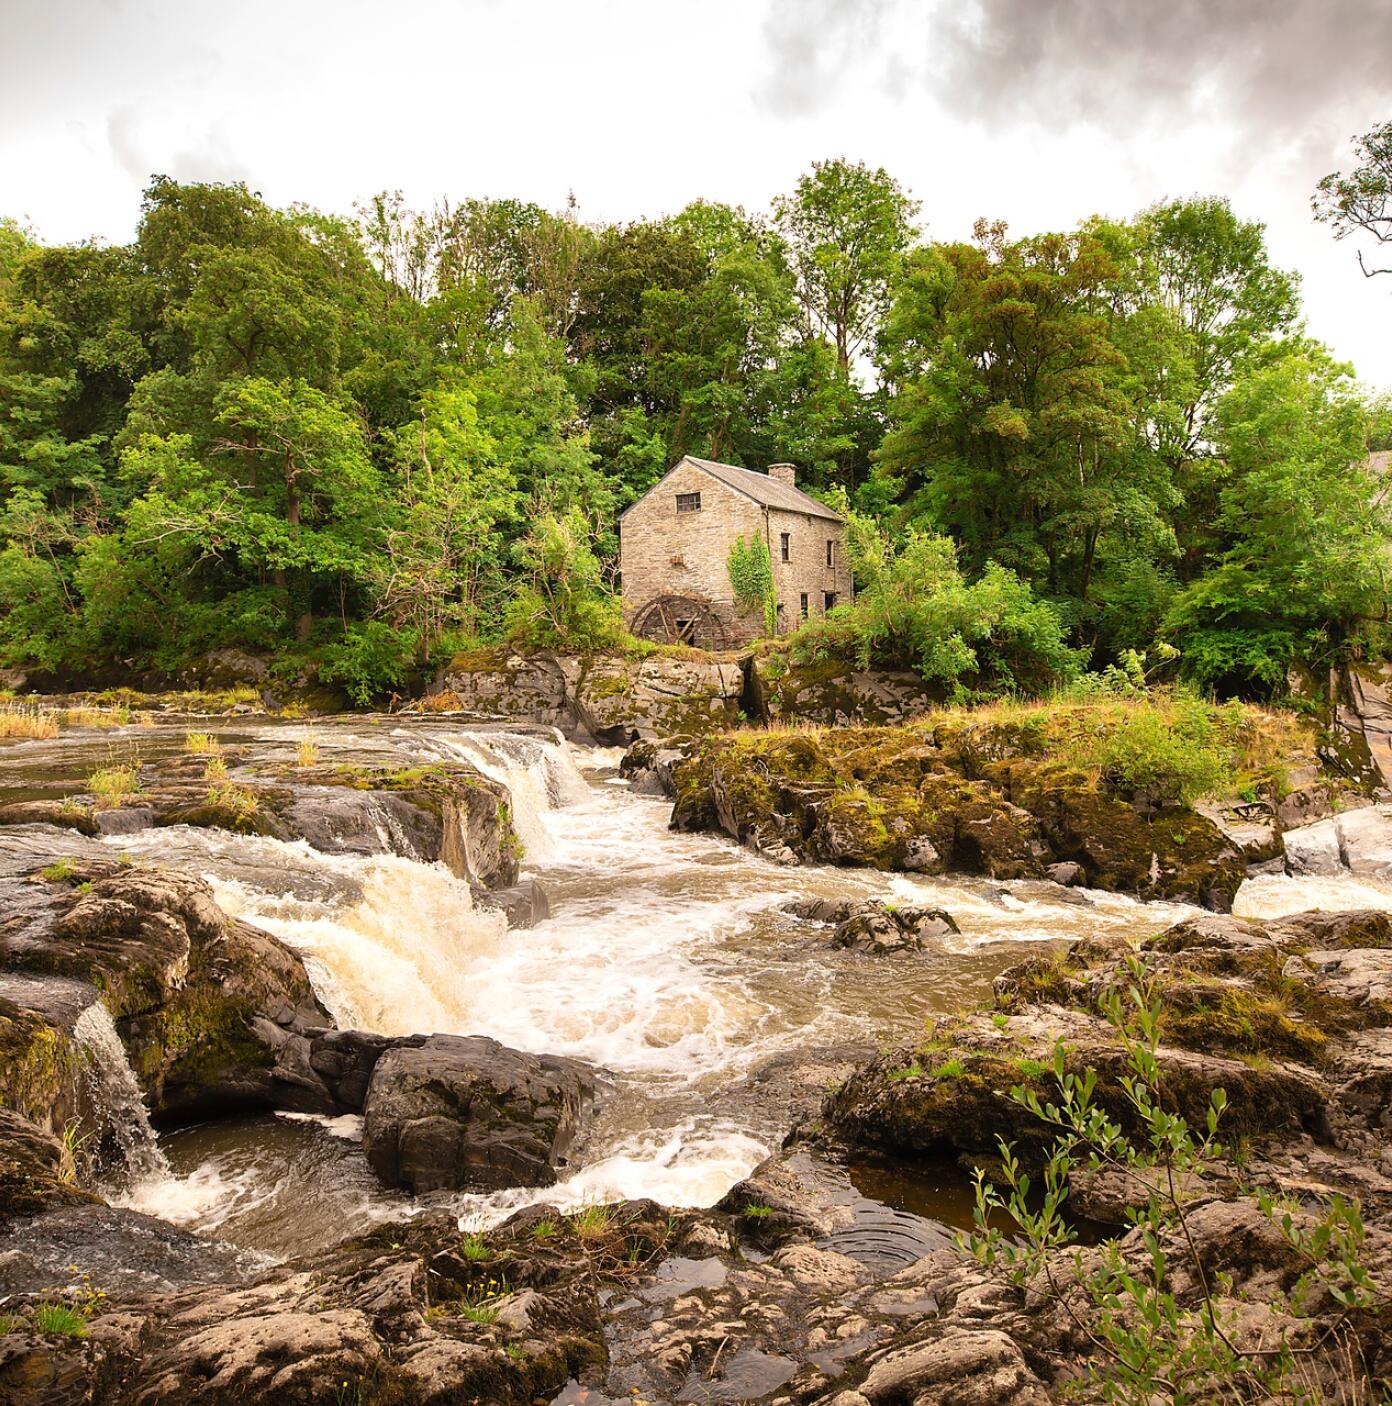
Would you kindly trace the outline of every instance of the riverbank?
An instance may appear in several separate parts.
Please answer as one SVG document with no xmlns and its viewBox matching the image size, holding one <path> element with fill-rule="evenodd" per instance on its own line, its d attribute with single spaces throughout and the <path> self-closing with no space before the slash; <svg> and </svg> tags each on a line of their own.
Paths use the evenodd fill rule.
<svg viewBox="0 0 1392 1406">
<path fill-rule="evenodd" d="M 994 1296 L 992 1275 L 950 1249 L 970 1220 L 969 1182 L 954 1161 L 815 1133 L 829 1090 L 859 1087 L 882 1045 L 903 1050 L 985 999 L 1007 968 L 1104 935 L 1134 946 L 1193 910 L 1031 878 L 781 865 L 722 836 L 668 829 L 669 804 L 618 773 L 619 752 L 573 748 L 552 730 L 434 716 L 294 720 L 231 716 L 207 727 L 169 718 L 0 744 L 0 803 L 98 808 L 90 776 L 137 747 L 136 793 L 98 813 L 129 820 L 91 834 L 33 819 L 0 827 L 0 869 L 54 938 L 21 953 L 7 927 L 5 979 L 70 991 L 98 968 L 70 969 L 76 955 L 99 951 L 117 1009 L 75 1002 L 68 1025 L 28 1004 L 56 1032 L 79 1118 L 0 1128 L 7 1244 L 25 1249 L 1 1260 L 0 1382 L 39 1402 L 63 1380 L 117 1403 L 177 1399 L 193 1380 L 209 1401 L 332 1400 L 415 1403 L 473 1395 L 496 1401 L 646 1399 L 828 1399 L 843 1385 L 879 1402 L 867 1375 L 913 1331 L 958 1334 L 952 1295 Z M 462 1091 L 465 1051 L 433 1035 L 497 1044 L 527 1060 L 525 1079 L 565 1079 L 543 1103 L 565 1115 L 499 1142 L 497 1183 L 450 1186 L 437 1173 L 468 1161 L 435 1133 L 442 1109 L 419 1104 L 415 1062 L 443 1057 Z M 432 808 L 472 767 L 495 804 L 503 787 L 522 880 L 544 892 L 550 910 L 524 929 L 487 903 L 495 889 L 419 844 Z M 186 1097 L 198 1067 L 163 1040 L 188 1024 L 160 1014 L 234 995 L 209 958 L 255 934 L 292 976 L 297 1001 L 274 1003 L 263 989 L 233 1011 L 242 1065 L 206 1068 L 242 1105 Z M 1380 870 L 1343 866 L 1372 836 L 1302 832 L 1305 873 L 1246 880 L 1239 912 L 1392 900 Z M 165 793 L 212 784 L 247 788 L 279 826 L 313 812 L 319 822 L 279 833 L 165 816 Z M 136 1177 L 109 1131 L 116 1085 L 154 1115 L 156 1164 Z M 954 1374 L 988 1359 L 1013 1372 L 1020 1349 L 971 1339 L 948 1355 Z M 72 1306 L 79 1332 L 38 1332 L 43 1304 Z M 99 1047 L 115 1063 L 106 1082 L 87 1083 Z M 167 942 L 171 921 L 190 936 L 187 960 Z M 63 1099 L 29 1101 L 29 1114 L 63 1110 Z M 777 1150 L 794 1125 L 808 1130 L 785 1155 Z M 109 1298 L 85 1300 L 82 1273 Z M 133 902 L 159 889 L 173 906 Z M 444 1149 L 435 1169 L 415 1153 Z"/>
</svg>

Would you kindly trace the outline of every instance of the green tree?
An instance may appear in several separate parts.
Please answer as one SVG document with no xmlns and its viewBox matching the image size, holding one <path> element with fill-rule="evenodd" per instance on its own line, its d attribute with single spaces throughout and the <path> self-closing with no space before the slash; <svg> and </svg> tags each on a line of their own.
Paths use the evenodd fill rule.
<svg viewBox="0 0 1392 1406">
<path fill-rule="evenodd" d="M 1357 253 L 1359 267 L 1367 278 L 1392 271 L 1392 262 L 1378 262 L 1384 258 L 1392 258 L 1392 122 L 1386 122 L 1353 139 L 1358 163 L 1349 174 L 1333 173 L 1320 180 L 1312 203 L 1316 219 L 1330 226 L 1336 239 L 1361 237 L 1371 241 L 1377 251 L 1370 266 L 1361 249 Z"/>
<path fill-rule="evenodd" d="M 619 604 L 603 587 L 600 560 L 595 551 L 592 526 L 579 509 L 573 508 L 563 514 L 544 513 L 514 549 L 521 575 L 507 614 L 508 637 L 527 645 L 588 651 L 614 647 L 624 640 Z"/>
<path fill-rule="evenodd" d="M 774 205 L 778 226 L 788 244 L 802 306 L 813 328 L 833 340 L 842 374 L 847 376 L 853 358 L 870 347 L 888 303 L 902 257 L 913 241 L 918 205 L 884 169 L 838 159 L 814 163 L 811 171 L 800 178 L 792 195 L 776 198 Z"/>
<path fill-rule="evenodd" d="M 1367 463 L 1367 442 L 1375 421 L 1348 369 L 1309 343 L 1273 347 L 1266 362 L 1245 374 L 1218 406 L 1216 440 L 1228 471 L 1215 530 L 1218 543 L 1204 571 L 1175 602 L 1166 621 L 1189 674 L 1205 685 L 1224 691 L 1280 692 L 1296 659 L 1324 666 L 1374 645 L 1389 611 L 1388 558 L 1389 520 L 1382 485 Z"/>
<path fill-rule="evenodd" d="M 398 429 L 392 437 L 392 461 L 401 481 L 401 513 L 384 534 L 384 551 L 374 564 L 374 587 L 381 611 L 390 623 L 414 636 L 420 664 L 426 663 L 448 632 L 477 633 L 489 595 L 499 593 L 507 531 L 520 516 L 520 494 L 510 470 L 499 462 L 495 441 L 480 425 L 475 395 L 464 386 L 439 386 L 422 395 L 419 419 Z"/>
<path fill-rule="evenodd" d="M 885 333 L 886 367 L 898 388 L 879 462 L 905 500 L 909 519 L 949 531 L 960 541 L 968 568 L 980 572 L 989 558 L 1013 569 L 1053 598 L 1071 599 L 1074 619 L 1088 603 L 1100 560 L 1110 548 L 1164 551 L 1170 532 L 1164 516 L 1173 499 L 1167 477 L 1138 434 L 1130 400 L 1127 362 L 1112 338 L 1105 300 L 1117 266 L 1100 242 L 1089 236 L 1048 235 L 1008 242 L 1003 227 L 981 224 L 976 245 L 939 246 L 913 256 Z"/>
</svg>

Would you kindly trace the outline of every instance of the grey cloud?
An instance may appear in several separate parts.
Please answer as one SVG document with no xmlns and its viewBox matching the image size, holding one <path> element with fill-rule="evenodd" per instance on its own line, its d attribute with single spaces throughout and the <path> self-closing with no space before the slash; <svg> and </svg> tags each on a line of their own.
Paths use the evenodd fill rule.
<svg viewBox="0 0 1392 1406">
<path fill-rule="evenodd" d="M 150 176 L 158 172 L 186 181 L 227 182 L 250 180 L 249 168 L 237 154 L 221 123 L 212 123 L 171 149 L 168 143 L 153 144 L 144 134 L 148 126 L 158 124 L 138 107 L 128 104 L 116 109 L 107 118 L 107 138 L 115 161 L 123 172 L 143 186 Z"/>
<path fill-rule="evenodd" d="M 140 114 L 134 106 L 124 105 L 111 113 L 107 120 L 107 138 L 114 158 L 118 166 L 125 174 L 142 183 L 150 173 L 150 162 L 139 136 Z"/>
<path fill-rule="evenodd" d="M 220 124 L 214 123 L 209 126 L 194 142 L 175 151 L 170 159 L 169 174 L 182 181 L 216 182 L 233 183 L 242 181 L 253 184 L 249 167 L 235 151 L 225 131 Z"/>
<path fill-rule="evenodd" d="M 1321 136 L 1326 148 L 1347 138 L 1344 121 L 1369 123 L 1384 114 L 1392 93 L 1392 16 L 1386 0 L 1040 0 L 947 0 L 931 10 L 919 0 L 772 0 L 765 29 L 769 70 L 764 81 L 774 109 L 792 115 L 815 110 L 833 89 L 825 76 L 852 67 L 859 82 L 882 80 L 905 66 L 944 106 L 990 127 L 1028 118 L 1038 123 L 1142 126 L 1212 116 L 1290 139 L 1309 139 L 1311 123 L 1335 121 L 1339 128 Z"/>
<path fill-rule="evenodd" d="M 762 29 L 769 62 L 764 85 L 754 95 L 757 106 L 780 115 L 798 116 L 817 111 L 835 94 L 843 69 L 873 52 L 881 36 L 883 19 L 892 8 L 895 0 L 773 0 Z"/>
</svg>

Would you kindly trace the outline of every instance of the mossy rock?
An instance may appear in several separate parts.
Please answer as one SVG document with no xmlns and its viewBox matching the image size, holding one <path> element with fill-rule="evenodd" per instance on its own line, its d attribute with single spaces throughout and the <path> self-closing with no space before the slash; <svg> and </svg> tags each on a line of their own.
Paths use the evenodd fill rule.
<svg viewBox="0 0 1392 1406">
<path fill-rule="evenodd" d="M 50 1132 L 61 1133 L 68 1120 L 76 1114 L 80 1100 L 78 1086 L 83 1067 L 81 1053 L 72 1037 L 35 1011 L 27 1010 L 4 998 L 0 998 L 0 1104 Z"/>
</svg>

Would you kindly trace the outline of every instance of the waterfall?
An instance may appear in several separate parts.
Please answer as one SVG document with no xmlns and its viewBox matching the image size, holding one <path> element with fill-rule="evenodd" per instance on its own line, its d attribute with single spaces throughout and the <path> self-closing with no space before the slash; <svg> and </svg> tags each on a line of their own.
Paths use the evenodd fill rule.
<svg viewBox="0 0 1392 1406">
<path fill-rule="evenodd" d="M 583 800 L 589 791 L 564 739 L 557 733 L 547 738 L 527 733 L 453 731 L 416 736 L 415 742 L 424 749 L 429 748 L 441 756 L 468 762 L 489 778 L 506 786 L 510 794 L 513 823 L 531 863 L 551 854 L 551 838 L 542 817 L 545 813 Z"/>
<path fill-rule="evenodd" d="M 168 1165 L 151 1125 L 144 1099 L 111 1016 L 100 998 L 84 1009 L 74 1025 L 73 1035 L 84 1057 L 85 1075 L 93 1107 L 99 1110 L 105 1122 L 100 1131 L 100 1145 L 103 1151 L 112 1146 L 118 1155 L 122 1167 L 108 1169 L 130 1184 L 168 1174 Z"/>
</svg>

